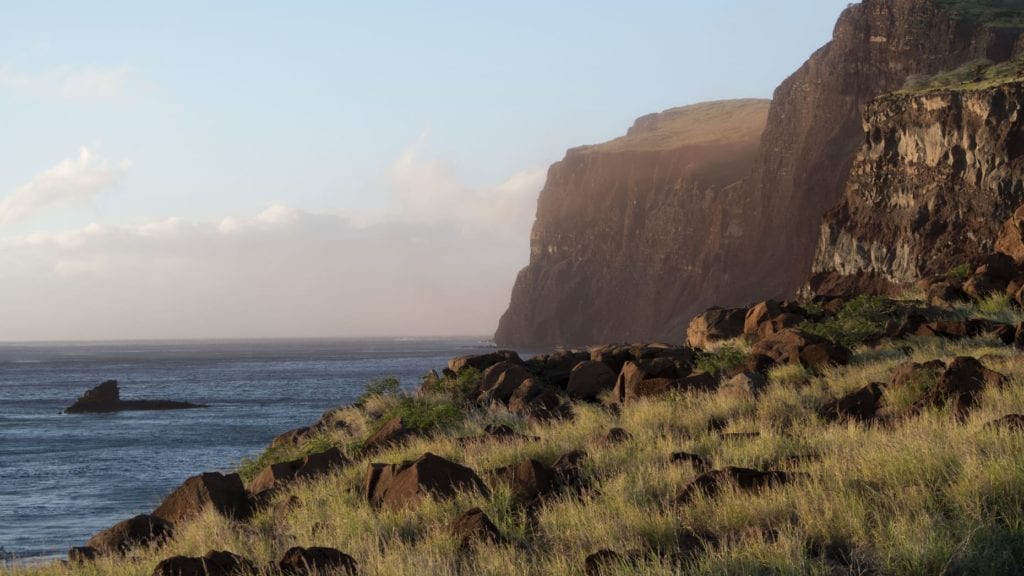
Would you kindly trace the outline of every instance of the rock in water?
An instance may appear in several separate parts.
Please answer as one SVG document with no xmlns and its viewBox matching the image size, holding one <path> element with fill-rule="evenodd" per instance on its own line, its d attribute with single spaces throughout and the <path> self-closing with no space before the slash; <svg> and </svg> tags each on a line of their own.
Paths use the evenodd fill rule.
<svg viewBox="0 0 1024 576">
<path fill-rule="evenodd" d="M 89 390 L 79 397 L 73 405 L 63 411 L 68 414 L 87 413 L 101 413 L 134 410 L 167 410 L 197 408 L 206 407 L 202 405 L 179 401 L 159 400 L 120 400 L 118 382 L 114 380 L 108 380 Z"/>
</svg>

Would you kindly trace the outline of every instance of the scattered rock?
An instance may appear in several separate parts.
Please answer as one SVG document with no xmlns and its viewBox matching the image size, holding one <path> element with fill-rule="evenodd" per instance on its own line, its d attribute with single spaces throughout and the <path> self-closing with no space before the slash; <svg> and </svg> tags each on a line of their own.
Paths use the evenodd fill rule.
<svg viewBox="0 0 1024 576">
<path fill-rule="evenodd" d="M 1020 263 L 1024 262 L 1024 204 L 1014 212 L 1014 213 L 1004 224 L 1002 229 L 995 243 L 996 250 L 1009 256 L 1016 262 Z"/>
<path fill-rule="evenodd" d="M 485 513 L 480 508 L 472 508 L 453 521 L 450 527 L 451 532 L 460 540 L 463 547 L 469 546 L 474 542 L 486 542 L 496 544 L 504 543 L 505 539 L 499 530 Z"/>
<path fill-rule="evenodd" d="M 407 428 L 401 417 L 395 417 L 386 422 L 363 443 L 363 452 L 367 454 L 371 454 L 392 446 L 402 444 L 412 437 L 416 435 L 416 432 Z"/>
<path fill-rule="evenodd" d="M 506 361 L 521 365 L 524 364 L 518 354 L 514 351 L 503 350 L 481 355 L 472 355 L 459 357 L 449 360 L 447 369 L 456 375 L 466 368 L 473 368 L 481 372 L 494 365 L 500 362 Z"/>
<path fill-rule="evenodd" d="M 689 367 L 667 358 L 645 361 L 627 362 L 619 375 L 609 400 L 613 403 L 623 403 L 641 398 L 659 396 L 675 390 L 714 390 L 718 384 L 717 378 L 704 372 L 690 372 Z"/>
<path fill-rule="evenodd" d="M 1016 431 L 1024 431 L 1024 415 L 1020 414 L 1010 414 L 987 423 L 984 427 L 986 429 L 1002 429 Z"/>
<path fill-rule="evenodd" d="M 206 406 L 187 402 L 160 400 L 120 400 L 118 382 L 114 380 L 108 380 L 87 391 L 75 401 L 73 405 L 63 411 L 68 414 L 117 412 L 117 411 L 166 410 L 201 408 Z"/>
<path fill-rule="evenodd" d="M 794 478 L 793 474 L 780 471 L 760 471 L 752 469 L 733 467 L 727 467 L 702 474 L 683 489 L 679 496 L 679 501 L 683 503 L 688 502 L 698 493 L 703 493 L 712 498 L 720 490 L 722 485 L 728 482 L 733 482 L 743 491 L 756 491 L 774 486 L 786 484 Z"/>
<path fill-rule="evenodd" d="M 968 413 L 976 404 L 981 393 L 988 387 L 999 387 L 1005 384 L 1006 378 L 1000 373 L 987 369 L 976 359 L 972 357 L 957 357 L 949 365 L 936 384 L 926 396 L 924 401 L 938 406 L 944 405 L 950 401 L 954 402 L 954 412 L 958 419 L 964 419 Z"/>
<path fill-rule="evenodd" d="M 729 395 L 741 397 L 751 400 L 756 400 L 768 386 L 768 381 L 763 375 L 757 372 L 745 371 L 734 376 L 723 383 L 720 388 L 721 392 Z"/>
<path fill-rule="evenodd" d="M 945 280 L 941 280 L 933 283 L 928 286 L 926 296 L 928 304 L 938 307 L 947 308 L 970 300 L 970 296 L 963 290 L 961 285 L 957 283 Z"/>
<path fill-rule="evenodd" d="M 687 462 L 698 472 L 702 473 L 708 471 L 710 467 L 709 463 L 699 455 L 680 451 L 672 454 L 669 460 L 673 463 L 680 463 Z"/>
<path fill-rule="evenodd" d="M 473 470 L 430 453 L 426 453 L 414 461 L 406 461 L 399 464 L 370 464 L 368 469 L 363 488 L 363 495 L 374 506 L 394 509 L 415 503 L 427 496 L 438 498 L 450 498 L 462 491 L 475 491 L 485 495 L 490 494 L 488 489 Z"/>
<path fill-rule="evenodd" d="M 537 421 L 543 421 L 553 419 L 572 418 L 571 407 L 563 401 L 555 392 L 544 386 L 534 379 L 529 379 L 522 383 L 515 391 L 509 400 L 508 405 L 509 411 L 517 415 Z"/>
<path fill-rule="evenodd" d="M 493 365 L 485 370 L 482 376 L 478 401 L 485 405 L 493 399 L 507 404 L 515 391 L 521 384 L 533 376 L 523 365 L 507 361 L 503 361 Z"/>
<path fill-rule="evenodd" d="M 713 307 L 691 320 L 687 329 L 687 342 L 689 346 L 696 348 L 705 348 L 710 344 L 714 342 L 736 338 L 743 335 L 745 320 L 747 313 L 746 309 L 725 309 L 717 307 Z"/>
<path fill-rule="evenodd" d="M 274 464 L 263 469 L 253 480 L 249 486 L 249 491 L 254 495 L 277 488 L 290 481 L 301 478 L 311 478 L 329 473 L 333 470 L 342 468 L 348 464 L 349 460 L 342 454 L 338 448 L 332 448 L 326 451 L 309 455 L 305 457 L 291 461 Z"/>
<path fill-rule="evenodd" d="M 484 433 L 477 436 L 459 438 L 458 441 L 463 444 L 467 444 L 477 442 L 502 442 L 525 441 L 535 442 L 542 439 L 535 436 L 530 436 L 517 433 L 510 427 L 506 425 L 487 425 L 484 429 Z"/>
<path fill-rule="evenodd" d="M 866 422 L 873 419 L 879 408 L 881 399 L 886 385 L 879 383 L 872 383 L 856 391 L 828 401 L 820 408 L 819 415 L 824 419 L 830 421 L 852 419 L 861 422 Z"/>
<path fill-rule="evenodd" d="M 585 486 L 583 471 L 583 464 L 589 457 L 587 452 L 581 449 L 577 449 L 569 452 L 562 455 L 552 464 L 551 469 L 555 472 L 556 485 L 560 488 L 574 488 L 582 490 Z"/>
<path fill-rule="evenodd" d="M 622 428 L 611 428 L 604 439 L 607 444 L 616 444 L 630 441 L 632 438 L 632 434 Z"/>
<path fill-rule="evenodd" d="M 590 360 L 590 353 L 586 352 L 569 350 L 560 350 L 551 354 L 535 356 L 526 362 L 527 368 L 550 386 L 560 390 L 565 390 L 569 383 L 572 372 L 579 363 Z"/>
<path fill-rule="evenodd" d="M 358 573 L 358 566 L 356 561 L 350 556 L 334 548 L 320 547 L 303 548 L 299 547 L 293 547 L 285 552 L 278 564 L 283 576 L 310 576 L 332 574 L 354 576 Z"/>
<path fill-rule="evenodd" d="M 570 397 L 577 400 L 594 401 L 598 399 L 599 395 L 614 388 L 616 381 L 616 374 L 603 362 L 589 360 L 577 364 L 573 369 L 569 377 L 567 392 Z"/>
<path fill-rule="evenodd" d="M 197 557 L 175 556 L 161 561 L 154 570 L 153 576 L 245 576 L 255 573 L 257 569 L 254 563 L 243 557 L 228 551 L 211 551 L 201 558 Z"/>
<path fill-rule="evenodd" d="M 165 498 L 159 507 L 152 514 L 173 523 L 195 516 L 208 506 L 212 506 L 219 513 L 227 517 L 243 520 L 251 515 L 251 503 L 241 479 L 238 474 L 224 475 L 218 472 L 208 472 L 189 478 L 178 488 Z"/>
<path fill-rule="evenodd" d="M 537 499 L 552 492 L 558 487 L 560 480 L 559 474 L 551 467 L 532 459 L 528 459 L 519 463 L 495 469 L 491 473 L 495 480 L 509 486 L 511 494 L 515 500 L 521 503 L 531 503 Z"/>
<path fill-rule="evenodd" d="M 74 564 L 79 564 L 93 561 L 100 556 L 99 551 L 92 547 L 88 546 L 81 547 L 74 547 L 69 550 L 68 555 L 68 562 Z"/>
<path fill-rule="evenodd" d="M 92 536 L 85 546 L 99 554 L 125 554 L 134 548 L 163 542 L 173 536 L 173 525 L 160 517 L 142 514 L 121 522 Z"/>
<path fill-rule="evenodd" d="M 630 566 L 631 562 L 615 551 L 607 549 L 602 549 L 587 556 L 584 562 L 584 573 L 588 576 L 600 576 L 612 570 L 623 568 Z"/>
<path fill-rule="evenodd" d="M 851 352 L 843 346 L 822 338 L 794 329 L 786 329 L 760 340 L 752 348 L 752 353 L 767 356 L 779 364 L 800 364 L 812 370 L 818 369 L 831 365 L 844 365 L 849 363 Z"/>
</svg>

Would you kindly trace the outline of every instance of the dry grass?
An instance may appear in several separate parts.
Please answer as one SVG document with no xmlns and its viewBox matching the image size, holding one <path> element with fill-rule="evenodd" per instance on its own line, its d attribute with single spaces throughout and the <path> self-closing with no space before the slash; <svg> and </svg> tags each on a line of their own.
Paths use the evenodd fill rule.
<svg viewBox="0 0 1024 576">
<path fill-rule="evenodd" d="M 1024 572 L 1024 433 L 983 429 L 985 423 L 1010 413 L 1024 413 L 1024 357 L 992 340 L 951 341 L 922 339 L 898 342 L 913 347 L 909 355 L 892 344 L 856 350 L 853 364 L 815 376 L 792 367 L 774 369 L 769 388 L 758 400 L 719 393 L 682 394 L 629 404 L 617 415 L 598 406 L 579 405 L 574 421 L 530 424 L 504 412 L 475 412 L 443 435 L 416 440 L 373 457 L 372 461 L 395 462 L 431 451 L 481 472 L 531 457 L 549 463 L 566 451 L 584 447 L 591 455 L 584 471 L 595 489 L 582 497 L 563 496 L 546 502 L 532 518 L 514 506 L 506 489 L 496 485 L 491 496 L 469 495 L 450 501 L 429 501 L 401 512 L 375 511 L 359 495 L 366 459 L 328 477 L 297 484 L 275 502 L 297 498 L 295 507 L 263 510 L 249 523 L 238 523 L 208 512 L 179 530 L 175 539 L 160 549 L 144 550 L 133 557 L 78 566 L 52 565 L 6 569 L 7 574 L 30 576 L 80 575 L 149 576 L 158 560 L 175 554 L 200 555 L 211 549 L 228 549 L 266 566 L 293 545 L 337 547 L 357 558 L 363 574 L 386 575 L 456 574 L 509 575 L 581 574 L 585 556 L 604 547 L 622 552 L 669 547 L 680 527 L 715 536 L 718 542 L 686 568 L 686 574 L 1011 574 Z M 1012 380 L 1006 388 L 988 391 L 968 420 L 960 425 L 944 410 L 931 410 L 888 427 L 825 423 L 815 413 L 823 400 L 888 378 L 893 367 L 906 360 L 950 359 L 959 355 L 977 356 Z M 681 450 L 697 453 L 717 467 L 732 465 L 807 473 L 803 481 L 754 494 L 728 489 L 713 498 L 700 496 L 684 505 L 676 504 L 676 494 L 698 474 L 689 464 L 670 463 L 670 453 Z M 479 505 L 512 541 L 463 551 L 446 527 L 461 511 Z M 374 417 L 388 412 L 396 400 L 384 397 L 368 400 L 363 409 L 347 408 L 339 413 L 351 428 L 333 433 L 330 441 L 342 447 L 352 446 L 372 428 Z M 505 423 L 542 440 L 461 444 L 454 438 L 480 433 L 486 423 Z M 680 568 L 651 555 L 609 574 L 675 574 Z M 729 432 L 761 432 L 756 438 L 726 439 L 706 427 L 711 418 L 726 418 Z M 634 438 L 611 446 L 600 441 L 611 427 L 624 427 Z M 814 548 L 831 550 L 831 560 L 810 553 Z"/>
</svg>

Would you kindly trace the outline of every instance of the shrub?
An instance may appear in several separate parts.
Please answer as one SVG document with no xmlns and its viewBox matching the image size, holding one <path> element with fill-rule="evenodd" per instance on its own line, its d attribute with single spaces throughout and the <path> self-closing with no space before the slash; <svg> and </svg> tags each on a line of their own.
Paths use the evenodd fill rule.
<svg viewBox="0 0 1024 576">
<path fill-rule="evenodd" d="M 948 280 L 966 281 L 972 271 L 971 267 L 968 264 L 964 263 L 950 269 L 945 275 Z"/>
<path fill-rule="evenodd" d="M 401 389 L 400 381 L 394 377 L 385 377 L 372 380 L 365 385 L 363 394 L 361 394 L 355 403 L 356 406 L 361 406 L 365 404 L 366 400 L 373 396 L 381 396 L 396 395 L 400 393 Z"/>
<path fill-rule="evenodd" d="M 475 368 L 467 367 L 460 371 L 456 377 L 438 377 L 435 371 L 428 374 L 422 379 L 421 390 L 425 392 L 447 396 L 457 402 L 467 402 L 471 401 L 481 381 L 482 373 Z"/>
<path fill-rule="evenodd" d="M 413 395 L 404 395 L 399 398 L 398 402 L 379 419 L 372 432 L 376 432 L 384 423 L 400 416 L 406 429 L 423 432 L 452 429 L 462 422 L 465 412 L 459 407 L 449 401 L 442 400 Z"/>
<path fill-rule="evenodd" d="M 746 357 L 745 353 L 732 345 L 725 345 L 712 352 L 703 352 L 698 355 L 696 365 L 698 369 L 711 374 L 716 374 L 737 368 L 744 364 Z"/>
<path fill-rule="evenodd" d="M 822 337 L 849 347 L 876 339 L 883 334 L 887 322 L 896 318 L 898 309 L 895 303 L 884 297 L 863 295 L 854 298 L 846 303 L 836 316 L 820 322 L 805 321 L 800 327 L 805 332 Z"/>
</svg>

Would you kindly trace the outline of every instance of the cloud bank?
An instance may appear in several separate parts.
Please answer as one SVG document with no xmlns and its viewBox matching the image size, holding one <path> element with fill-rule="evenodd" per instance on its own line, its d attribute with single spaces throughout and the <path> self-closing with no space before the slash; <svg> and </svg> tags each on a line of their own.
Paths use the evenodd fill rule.
<svg viewBox="0 0 1024 576">
<path fill-rule="evenodd" d="M 490 335 L 505 307 L 516 273 L 528 261 L 528 232 L 542 178 L 539 173 L 521 173 L 485 191 L 462 186 L 448 163 L 424 156 L 418 147 L 404 154 L 387 174 L 391 202 L 382 218 L 309 212 L 281 203 L 253 214 L 203 221 L 175 217 L 129 225 L 90 224 L 76 229 L 0 239 L 0 318 L 0 340 L 67 340 L 88 339 Z M 0 200 L 0 224 L 35 216 L 55 207 L 89 200 L 114 185 L 127 169 L 127 164 L 112 164 L 83 147 L 78 157 L 65 160 Z"/>
</svg>

